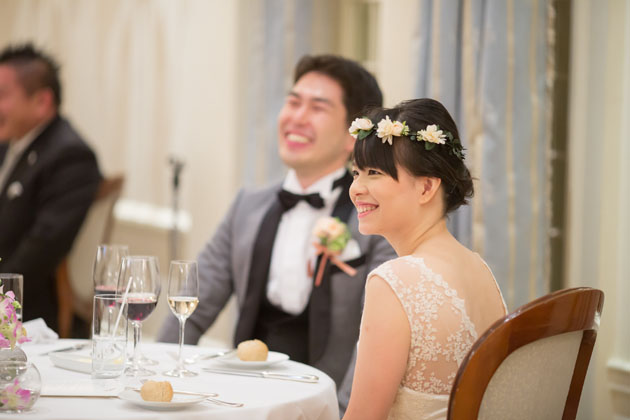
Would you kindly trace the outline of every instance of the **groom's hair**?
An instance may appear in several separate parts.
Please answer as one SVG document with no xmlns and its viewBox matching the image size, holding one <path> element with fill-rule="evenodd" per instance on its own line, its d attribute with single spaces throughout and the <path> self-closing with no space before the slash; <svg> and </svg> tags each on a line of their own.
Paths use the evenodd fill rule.
<svg viewBox="0 0 630 420">
<path fill-rule="evenodd" d="M 22 45 L 10 45 L 4 48 L 0 53 L 0 65 L 8 65 L 14 68 L 17 74 L 19 82 L 29 96 L 40 89 L 51 89 L 56 106 L 59 107 L 61 103 L 61 85 L 59 77 L 59 66 L 51 56 L 33 46 L 30 42 Z"/>
<path fill-rule="evenodd" d="M 314 72 L 324 74 L 339 83 L 343 92 L 343 102 L 347 112 L 348 126 L 354 118 L 360 116 L 365 109 L 382 106 L 383 98 L 380 88 L 374 76 L 358 63 L 340 56 L 328 55 L 307 55 L 302 57 L 297 64 L 294 77 L 294 84 L 307 73 Z"/>
</svg>

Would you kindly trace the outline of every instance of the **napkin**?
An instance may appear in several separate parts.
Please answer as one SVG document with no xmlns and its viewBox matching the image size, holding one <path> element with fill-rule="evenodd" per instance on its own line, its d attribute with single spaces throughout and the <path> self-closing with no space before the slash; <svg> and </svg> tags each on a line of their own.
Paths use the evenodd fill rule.
<svg viewBox="0 0 630 420">
<path fill-rule="evenodd" d="M 53 330 L 48 327 L 45 322 L 42 318 L 38 318 L 33 320 L 24 322 L 23 325 L 27 332 L 27 337 L 31 340 L 25 344 L 31 343 L 34 344 L 41 344 L 53 342 L 59 338 L 57 333 Z"/>
</svg>

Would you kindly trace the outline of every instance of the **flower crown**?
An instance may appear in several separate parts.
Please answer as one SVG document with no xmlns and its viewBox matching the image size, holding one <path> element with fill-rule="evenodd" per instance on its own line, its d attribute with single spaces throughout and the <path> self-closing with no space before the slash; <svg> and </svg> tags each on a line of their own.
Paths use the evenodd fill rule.
<svg viewBox="0 0 630 420">
<path fill-rule="evenodd" d="M 427 126 L 425 130 L 420 130 L 410 135 L 410 128 L 406 125 L 406 121 L 391 121 L 388 115 L 377 123 L 376 135 L 381 138 L 383 143 L 387 142 L 393 146 L 393 137 L 407 136 L 411 141 L 425 141 L 425 150 L 430 150 L 434 148 L 436 144 L 447 145 L 450 149 L 450 153 L 464 161 L 464 149 L 459 139 L 455 139 L 450 132 L 440 130 L 439 126 L 434 124 Z M 372 133 L 374 129 L 374 124 L 368 117 L 363 117 L 354 119 L 348 131 L 355 139 L 362 140 Z"/>
</svg>

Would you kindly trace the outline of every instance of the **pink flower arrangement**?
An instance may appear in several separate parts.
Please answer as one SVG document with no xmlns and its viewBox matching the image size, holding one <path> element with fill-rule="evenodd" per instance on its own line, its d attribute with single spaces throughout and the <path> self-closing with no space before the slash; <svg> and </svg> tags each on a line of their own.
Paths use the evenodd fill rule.
<svg viewBox="0 0 630 420">
<path fill-rule="evenodd" d="M 30 390 L 22 388 L 19 383 L 19 380 L 16 378 L 13 383 L 10 384 L 0 391 L 0 407 L 7 407 L 13 410 L 22 410 L 30 406 L 31 402 L 32 393 Z"/>
<path fill-rule="evenodd" d="M 5 294 L 3 292 L 3 287 L 0 285 L 0 348 L 9 348 L 13 349 L 15 345 L 30 341 L 26 334 L 26 331 L 17 317 L 16 310 L 20 308 L 20 303 L 16 301 L 14 293 L 10 291 Z"/>
</svg>

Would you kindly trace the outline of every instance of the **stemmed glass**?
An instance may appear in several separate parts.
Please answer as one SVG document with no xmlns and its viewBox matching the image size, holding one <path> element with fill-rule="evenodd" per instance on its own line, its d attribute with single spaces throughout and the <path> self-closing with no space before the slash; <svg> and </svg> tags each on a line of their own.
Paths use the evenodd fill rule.
<svg viewBox="0 0 630 420">
<path fill-rule="evenodd" d="M 177 367 L 169 371 L 163 373 L 168 376 L 181 377 L 197 376 L 196 372 L 186 369 L 184 362 L 182 350 L 183 350 L 185 325 L 186 319 L 193 313 L 197 306 L 199 301 L 198 280 L 198 270 L 196 261 L 171 261 L 169 270 L 167 298 L 169 306 L 174 315 L 178 318 L 180 326 L 179 335 L 179 354 Z"/>
<path fill-rule="evenodd" d="M 157 258 L 153 256 L 128 256 L 123 258 L 121 271 L 117 288 L 119 294 L 123 295 L 127 306 L 127 317 L 134 329 L 134 345 L 132 365 L 125 370 L 127 376 L 150 376 L 156 373 L 140 366 L 140 359 L 141 327 L 142 323 L 153 311 L 156 307 L 161 288 Z"/>
<path fill-rule="evenodd" d="M 117 288 L 118 278 L 120 271 L 123 257 L 128 256 L 129 252 L 127 245 L 113 245 L 103 244 L 98 246 L 93 268 L 94 295 L 115 293 Z"/>
</svg>

